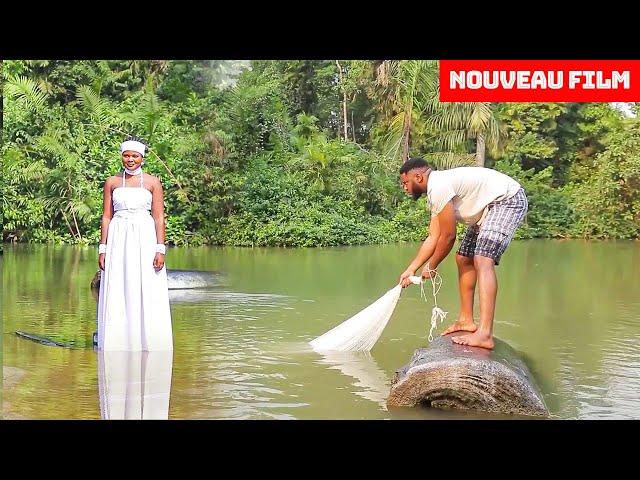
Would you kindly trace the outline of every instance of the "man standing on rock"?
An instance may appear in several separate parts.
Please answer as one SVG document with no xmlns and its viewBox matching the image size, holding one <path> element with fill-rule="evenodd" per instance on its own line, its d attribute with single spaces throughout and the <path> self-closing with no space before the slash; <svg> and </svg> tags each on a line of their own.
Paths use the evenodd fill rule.
<svg viewBox="0 0 640 480">
<path fill-rule="evenodd" d="M 493 325 L 497 288 L 495 268 L 528 210 L 528 202 L 524 190 L 519 183 L 508 176 L 492 169 L 481 167 L 464 167 L 435 171 L 422 158 L 409 158 L 400 169 L 400 178 L 404 191 L 416 200 L 426 193 L 430 205 L 431 217 L 428 236 L 419 250 L 417 255 L 399 278 L 403 288 L 411 284 L 409 277 L 426 262 L 421 276 L 425 279 L 431 278 L 439 265 L 450 252 L 456 240 L 456 222 L 465 223 L 467 227 L 456 256 L 459 277 L 460 313 L 458 318 L 442 335 L 460 331 L 469 332 L 452 338 L 455 343 L 490 349 L 494 348 Z M 479 285 L 480 317 L 479 328 L 473 321 L 473 306 L 476 281 Z"/>
</svg>

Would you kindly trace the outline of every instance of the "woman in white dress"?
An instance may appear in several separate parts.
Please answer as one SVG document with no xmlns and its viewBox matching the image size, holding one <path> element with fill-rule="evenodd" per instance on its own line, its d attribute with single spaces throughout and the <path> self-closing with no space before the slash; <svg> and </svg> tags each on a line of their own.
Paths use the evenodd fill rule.
<svg viewBox="0 0 640 480">
<path fill-rule="evenodd" d="M 165 259 L 165 232 L 162 185 L 158 178 L 142 172 L 141 167 L 144 163 L 145 145 L 135 137 L 130 137 L 120 147 L 124 172 L 107 179 L 104 186 L 104 200 L 98 261 L 101 273 L 98 307 L 98 321 L 97 344 L 99 350 L 110 351 L 169 351 L 173 349 L 172 330 Z"/>
</svg>

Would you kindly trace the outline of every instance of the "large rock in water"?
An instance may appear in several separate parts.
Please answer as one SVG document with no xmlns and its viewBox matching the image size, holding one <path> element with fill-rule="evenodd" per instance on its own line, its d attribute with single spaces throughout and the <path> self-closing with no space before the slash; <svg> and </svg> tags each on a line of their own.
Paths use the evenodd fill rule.
<svg viewBox="0 0 640 480">
<path fill-rule="evenodd" d="M 447 409 L 460 409 L 519 415 L 548 417 L 549 413 L 535 382 L 525 363 L 511 347 L 503 341 L 494 338 L 496 347 L 492 350 L 459 345 L 452 342 L 451 335 L 460 335 L 458 332 L 442 337 L 438 337 L 426 348 L 421 348 L 415 351 L 409 363 L 397 371 L 392 382 L 392 387 L 387 402 L 387 407 L 413 406 L 423 406 Z"/>
<path fill-rule="evenodd" d="M 225 278 L 223 274 L 219 272 L 205 271 L 199 271 L 167 269 L 168 289 L 183 289 L 204 288 L 222 286 L 225 284 Z M 91 289 L 99 289 L 100 285 L 100 269 L 91 280 Z"/>
</svg>

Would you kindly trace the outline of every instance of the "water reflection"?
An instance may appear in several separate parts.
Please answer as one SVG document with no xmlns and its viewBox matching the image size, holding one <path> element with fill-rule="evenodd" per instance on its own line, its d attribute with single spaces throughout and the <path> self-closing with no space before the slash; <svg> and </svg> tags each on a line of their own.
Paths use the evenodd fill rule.
<svg viewBox="0 0 640 480">
<path fill-rule="evenodd" d="M 358 380 L 352 385 L 359 389 L 352 391 L 357 395 L 376 403 L 386 410 L 386 399 L 389 393 L 390 387 L 390 382 L 388 376 L 377 364 L 369 352 L 352 352 L 329 351 L 321 353 L 320 363 L 331 365 L 330 368 L 339 370 L 343 374 Z"/>
<path fill-rule="evenodd" d="M 101 418 L 110 420 L 117 419 L 168 419 L 172 372 L 173 352 L 138 352 L 98 351 L 98 376 Z"/>
</svg>

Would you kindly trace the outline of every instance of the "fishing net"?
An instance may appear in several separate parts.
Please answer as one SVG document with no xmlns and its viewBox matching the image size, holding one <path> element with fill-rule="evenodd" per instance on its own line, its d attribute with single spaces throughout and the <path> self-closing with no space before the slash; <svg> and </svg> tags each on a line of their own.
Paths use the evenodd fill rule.
<svg viewBox="0 0 640 480">
<path fill-rule="evenodd" d="M 378 340 L 392 315 L 402 291 L 401 285 L 397 285 L 373 303 L 347 320 L 309 343 L 315 351 L 369 351 Z M 441 322 L 447 314 L 437 307 L 437 300 L 432 311 L 431 328 L 429 335 L 429 341 L 433 340 L 431 334 L 437 323 L 438 318 Z M 431 278 L 434 300 L 442 283 L 442 279 L 436 271 L 434 278 Z M 427 300 L 421 277 L 413 276 L 409 278 L 413 284 L 421 284 L 421 297 Z"/>
</svg>

